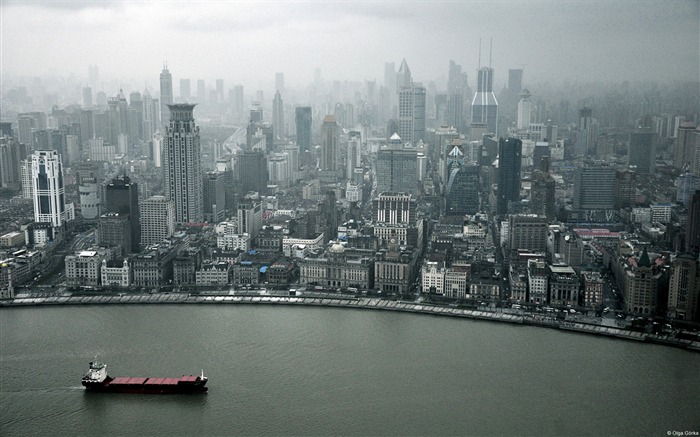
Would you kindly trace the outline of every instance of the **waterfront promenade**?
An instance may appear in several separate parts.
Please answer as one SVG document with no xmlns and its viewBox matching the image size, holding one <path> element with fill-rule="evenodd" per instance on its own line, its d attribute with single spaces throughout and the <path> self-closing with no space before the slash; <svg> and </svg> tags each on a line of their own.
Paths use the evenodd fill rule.
<svg viewBox="0 0 700 437">
<path fill-rule="evenodd" d="M 170 293 L 103 295 L 74 295 L 67 293 L 52 296 L 24 294 L 11 299 L 0 301 L 0 307 L 15 307 L 45 305 L 101 305 L 124 304 L 253 304 L 292 305 L 379 310 L 475 319 L 498 322 L 529 325 L 604 336 L 636 341 L 641 341 L 667 345 L 700 352 L 700 342 L 675 338 L 670 336 L 647 333 L 602 324 L 586 323 L 574 320 L 562 320 L 531 313 L 467 309 L 451 306 L 420 302 L 393 300 L 376 297 L 355 297 L 325 293 L 313 293 L 309 296 L 293 296 L 258 294 L 237 295 L 235 294 L 221 295 L 177 293 Z"/>
</svg>

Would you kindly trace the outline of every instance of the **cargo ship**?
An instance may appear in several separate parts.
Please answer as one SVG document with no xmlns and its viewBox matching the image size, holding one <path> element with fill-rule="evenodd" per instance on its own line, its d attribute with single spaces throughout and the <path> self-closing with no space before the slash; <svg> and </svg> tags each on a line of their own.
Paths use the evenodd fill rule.
<svg viewBox="0 0 700 437">
<path fill-rule="evenodd" d="M 94 361 L 89 363 L 89 369 L 82 379 L 82 384 L 87 390 L 99 392 L 106 392 L 152 394 L 178 394 L 201 393 L 208 391 L 206 385 L 208 379 L 203 372 L 199 376 L 193 375 L 178 377 L 167 378 L 151 377 L 117 377 L 113 378 L 107 375 L 106 364 Z"/>
</svg>

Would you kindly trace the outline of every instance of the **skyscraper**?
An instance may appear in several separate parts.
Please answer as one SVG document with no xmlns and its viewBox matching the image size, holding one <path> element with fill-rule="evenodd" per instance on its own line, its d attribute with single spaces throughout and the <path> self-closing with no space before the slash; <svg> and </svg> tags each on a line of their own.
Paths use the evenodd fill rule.
<svg viewBox="0 0 700 437">
<path fill-rule="evenodd" d="M 191 100 L 191 84 L 190 79 L 180 79 L 180 98 L 183 102 L 187 102 Z"/>
<path fill-rule="evenodd" d="M 202 79 L 198 79 L 197 82 L 197 102 L 202 103 L 206 102 L 206 92 L 205 81 Z"/>
<path fill-rule="evenodd" d="M 686 251 L 690 253 L 696 254 L 700 253 L 700 190 L 696 190 L 691 199 L 688 211 L 688 222 L 686 234 Z"/>
<path fill-rule="evenodd" d="M 234 97 L 233 106 L 234 112 L 240 115 L 243 114 L 244 106 L 244 87 L 241 85 L 234 85 Z"/>
<path fill-rule="evenodd" d="M 630 133 L 628 145 L 628 167 L 634 169 L 637 174 L 651 174 L 655 172 L 656 149 L 658 142 L 658 134 L 649 130 Z"/>
<path fill-rule="evenodd" d="M 206 173 L 203 184 L 204 200 L 204 219 L 211 223 L 217 223 L 225 219 L 225 197 L 224 172 L 216 171 L 211 171 Z"/>
<path fill-rule="evenodd" d="M 297 140 L 301 153 L 302 152 L 310 150 L 311 146 L 311 138 L 312 114 L 311 107 L 306 106 L 304 107 L 295 107 L 295 120 Z"/>
<path fill-rule="evenodd" d="M 471 125 L 486 125 L 488 133 L 493 133 L 495 137 L 498 137 L 498 103 L 493 92 L 493 69 L 489 67 L 481 67 L 477 73 L 477 90 L 472 101 L 472 110 Z"/>
<path fill-rule="evenodd" d="M 64 183 L 61 157 L 56 150 L 44 151 L 40 150 L 34 152 L 31 156 L 31 170 L 33 191 L 34 211 L 34 221 L 42 223 L 50 223 L 52 227 L 61 227 L 68 218 L 66 212 Z"/>
<path fill-rule="evenodd" d="M 455 215 L 462 216 L 466 214 L 476 214 L 479 210 L 479 167 L 474 163 L 468 163 L 470 164 L 456 165 L 452 167 L 446 188 L 446 215 Z"/>
<path fill-rule="evenodd" d="M 170 121 L 164 140 L 163 157 L 165 193 L 166 197 L 174 202 L 175 212 L 176 223 L 203 222 L 203 175 L 201 161 L 201 150 L 199 129 L 195 124 L 193 116 L 194 104 L 169 104 Z"/>
<path fill-rule="evenodd" d="M 399 99 L 398 114 L 398 134 L 404 142 L 415 143 L 424 138 L 425 134 L 426 100 L 426 91 L 422 84 L 413 82 L 409 67 L 404 59 L 400 67 L 397 77 L 398 95 Z"/>
<path fill-rule="evenodd" d="M 510 69 L 509 71 L 508 90 L 515 95 L 519 94 L 522 89 L 522 85 L 523 69 Z"/>
<path fill-rule="evenodd" d="M 87 109 L 92 107 L 93 103 L 92 95 L 92 91 L 91 87 L 87 86 L 82 88 L 82 100 L 83 108 Z"/>
<path fill-rule="evenodd" d="M 498 179 L 497 188 L 498 192 L 496 212 L 499 215 L 509 214 L 509 202 L 514 202 L 519 200 L 521 176 L 522 141 L 515 138 L 502 139 L 502 137 L 499 141 L 499 158 Z"/>
<path fill-rule="evenodd" d="M 104 213 L 118 213 L 123 219 L 125 216 L 129 223 L 130 235 L 130 243 L 122 246 L 127 253 L 131 250 L 138 253 L 138 248 L 141 237 L 140 213 L 139 209 L 138 190 L 138 185 L 130 180 L 127 175 L 122 177 L 114 178 L 105 188 L 105 192 Z M 115 221 L 114 216 L 109 221 Z"/>
<path fill-rule="evenodd" d="M 286 93 L 285 92 L 285 88 L 284 73 L 278 71 L 275 75 L 275 89 L 282 94 Z"/>
<path fill-rule="evenodd" d="M 273 104 L 273 125 L 274 133 L 273 137 L 276 139 L 282 139 L 286 136 L 286 132 L 284 122 L 284 106 L 282 98 L 279 90 L 277 90 L 274 97 Z M 272 145 L 268 145 L 268 149 L 272 147 Z"/>
<path fill-rule="evenodd" d="M 530 124 L 531 116 L 531 103 L 530 99 L 531 95 L 529 91 L 526 89 L 519 94 L 518 110 L 517 115 L 517 129 L 528 129 Z M 533 164 L 538 165 L 538 162 Z"/>
<path fill-rule="evenodd" d="M 166 66 L 165 65 L 160 75 L 160 126 L 162 131 L 164 125 L 168 123 L 169 118 L 169 112 L 168 105 L 173 104 L 172 76 Z"/>
<path fill-rule="evenodd" d="M 216 79 L 215 85 L 216 87 L 216 91 L 217 101 L 211 103 L 219 103 L 223 102 L 224 98 L 224 83 L 223 79 Z"/>
<path fill-rule="evenodd" d="M 601 164 L 587 164 L 576 168 L 574 182 L 573 205 L 574 209 L 589 210 L 613 210 L 615 203 L 615 194 L 616 172 L 615 168 Z"/>
<path fill-rule="evenodd" d="M 141 247 L 159 243 L 164 239 L 173 235 L 175 227 L 175 215 L 173 202 L 163 196 L 153 196 L 140 203 L 141 217 Z"/>
<path fill-rule="evenodd" d="M 339 165 L 339 127 L 334 116 L 332 115 L 325 115 L 321 129 L 321 159 L 320 166 L 321 170 L 329 170 L 334 171 L 338 169 Z"/>
<path fill-rule="evenodd" d="M 268 173 L 267 161 L 264 153 L 257 151 L 247 151 L 241 154 L 236 154 L 238 174 L 238 179 L 240 183 L 240 189 L 242 193 L 253 191 L 262 194 L 266 192 L 269 178 Z"/>
<path fill-rule="evenodd" d="M 580 156 L 591 156 L 596 153 L 595 142 L 597 134 L 597 121 L 592 116 L 592 109 L 585 107 L 579 111 L 579 122 L 576 146 L 576 154 Z"/>
<path fill-rule="evenodd" d="M 414 193 L 417 188 L 417 154 L 415 149 L 411 150 L 404 149 L 401 138 L 395 133 L 389 140 L 387 146 L 383 147 L 378 151 L 376 161 L 376 180 L 378 193 Z"/>
<path fill-rule="evenodd" d="M 695 256 L 687 254 L 680 254 L 673 262 L 669 288 L 668 305 L 668 317 L 684 320 L 693 321 L 697 321 L 700 316 L 697 312 L 698 308 L 698 300 L 700 297 L 700 263 Z"/>
</svg>

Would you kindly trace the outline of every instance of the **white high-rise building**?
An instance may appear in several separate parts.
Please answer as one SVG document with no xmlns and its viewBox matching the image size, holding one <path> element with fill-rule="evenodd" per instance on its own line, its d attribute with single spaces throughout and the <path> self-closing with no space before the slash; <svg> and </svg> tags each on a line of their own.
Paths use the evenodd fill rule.
<svg viewBox="0 0 700 437">
<path fill-rule="evenodd" d="M 346 179 L 352 179 L 354 168 L 360 167 L 361 161 L 361 155 L 360 136 L 359 132 L 351 132 L 348 141 L 347 151 L 346 172 Z"/>
<path fill-rule="evenodd" d="M 159 115 L 158 106 L 158 99 L 153 99 L 148 90 L 144 90 L 143 97 L 143 130 L 145 139 L 151 138 L 156 131 L 163 131 L 159 128 L 160 124 L 158 122 Z"/>
<path fill-rule="evenodd" d="M 35 151 L 31 156 L 31 171 L 33 184 L 34 219 L 36 222 L 49 223 L 54 227 L 59 227 L 63 225 L 67 218 L 65 200 L 65 193 L 61 157 L 55 149 L 48 151 Z"/>
<path fill-rule="evenodd" d="M 167 199 L 163 196 L 153 196 L 141 202 L 139 206 L 141 225 L 141 247 L 159 243 L 164 239 L 173 235 L 175 228 L 175 211 L 173 202 Z"/>
<path fill-rule="evenodd" d="M 277 90 L 274 97 L 273 104 L 273 126 L 274 134 L 273 143 L 277 139 L 282 139 L 286 136 L 286 132 L 284 120 L 284 106 L 282 98 L 279 90 Z"/>
<path fill-rule="evenodd" d="M 194 104 L 174 104 L 168 106 L 170 113 L 170 122 L 165 135 L 162 155 L 164 170 L 165 196 L 174 202 L 176 223 L 203 222 L 203 172 L 201 162 L 201 149 L 199 129 L 195 124 L 193 116 Z"/>
<path fill-rule="evenodd" d="M 531 116 L 531 103 L 530 99 L 531 95 L 527 89 L 525 89 L 520 93 L 519 97 L 517 117 L 517 129 L 528 129 L 530 124 Z"/>
<path fill-rule="evenodd" d="M 164 139 L 163 135 L 159 132 L 156 132 L 152 138 L 152 154 L 153 162 L 155 167 L 160 168 L 162 164 L 162 158 Z"/>
</svg>

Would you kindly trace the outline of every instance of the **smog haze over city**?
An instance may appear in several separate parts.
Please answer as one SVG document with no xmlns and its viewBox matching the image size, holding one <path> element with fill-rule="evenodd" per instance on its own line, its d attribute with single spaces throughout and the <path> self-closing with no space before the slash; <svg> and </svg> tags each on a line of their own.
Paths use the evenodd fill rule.
<svg viewBox="0 0 700 437">
<path fill-rule="evenodd" d="M 493 65 L 497 90 L 505 84 L 507 68 L 523 68 L 531 81 L 658 81 L 698 79 L 699 2 L 693 0 L 553 1 L 426 1 L 388 2 L 320 1 L 302 2 L 166 1 L 122 2 L 2 0 L 2 72 L 4 76 L 86 75 L 86 64 L 97 64 L 105 78 L 154 81 L 153 75 L 166 60 L 180 77 L 223 78 L 250 86 L 267 88 L 271 83 L 269 72 L 284 71 L 288 83 L 303 87 L 313 79 L 313 68 L 320 67 L 325 78 L 340 80 L 380 80 L 384 61 L 407 59 L 417 80 L 426 81 L 445 77 L 445 64 L 452 58 L 471 74 L 479 67 L 479 43 L 482 39 L 481 66 L 489 64 L 489 42 L 493 39 Z"/>
</svg>

